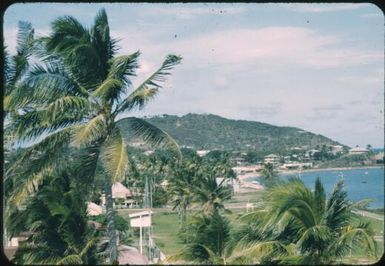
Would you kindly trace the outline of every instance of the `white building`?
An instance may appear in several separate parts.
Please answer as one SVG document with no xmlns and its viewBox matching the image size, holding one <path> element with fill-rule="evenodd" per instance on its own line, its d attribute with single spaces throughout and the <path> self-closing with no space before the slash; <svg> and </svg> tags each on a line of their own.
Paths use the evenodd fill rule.
<svg viewBox="0 0 385 266">
<path fill-rule="evenodd" d="M 198 150 L 196 151 L 197 153 L 200 157 L 205 156 L 208 152 L 209 154 L 210 150 Z"/>
<path fill-rule="evenodd" d="M 222 186 L 232 186 L 235 193 L 239 191 L 240 187 L 240 185 L 239 181 L 235 179 L 227 178 L 228 179 L 224 181 L 224 178 L 222 177 L 217 177 L 216 180 L 217 185 L 221 184 L 223 182 Z"/>
<path fill-rule="evenodd" d="M 237 166 L 232 168 L 233 171 L 237 174 L 241 174 L 252 173 L 260 171 L 262 167 L 260 164 L 255 164 L 257 165 L 245 166 Z"/>
<path fill-rule="evenodd" d="M 271 154 L 264 157 L 264 162 L 265 164 L 269 163 L 275 165 L 279 164 L 280 160 L 280 157 L 279 156 L 274 154 Z"/>
<path fill-rule="evenodd" d="M 335 154 L 343 152 L 343 146 L 341 145 L 336 145 L 332 146 L 332 152 L 335 156 Z"/>
<path fill-rule="evenodd" d="M 313 157 L 315 154 L 321 152 L 319 150 L 315 149 L 310 149 L 312 150 L 308 150 L 306 153 L 307 156 Z"/>
<path fill-rule="evenodd" d="M 370 151 L 364 148 L 362 148 L 358 146 L 349 150 L 349 155 L 356 155 L 365 154 L 369 152 Z"/>
</svg>

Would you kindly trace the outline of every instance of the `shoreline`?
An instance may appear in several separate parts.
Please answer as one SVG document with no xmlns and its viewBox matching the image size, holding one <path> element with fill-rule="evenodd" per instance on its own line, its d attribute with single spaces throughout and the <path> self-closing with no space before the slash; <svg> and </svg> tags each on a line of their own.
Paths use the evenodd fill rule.
<svg viewBox="0 0 385 266">
<path fill-rule="evenodd" d="M 346 167 L 324 168 L 316 168 L 301 170 L 278 170 L 277 173 L 280 174 L 293 174 L 310 172 L 331 171 L 341 171 L 359 169 L 385 168 L 383 167 L 385 166 L 362 166 L 357 167 Z M 264 189 L 264 186 L 256 184 L 251 183 L 251 181 L 247 181 L 246 179 L 253 177 L 259 177 L 261 176 L 260 172 L 256 172 L 252 173 L 249 173 L 240 175 L 236 175 L 239 180 L 242 187 L 251 188 L 258 190 Z"/>
<path fill-rule="evenodd" d="M 369 166 L 363 167 L 359 166 L 361 167 L 349 167 L 321 168 L 316 168 L 300 170 L 278 170 L 277 173 L 280 174 L 290 174 L 303 173 L 310 172 L 329 171 L 341 171 L 359 169 L 367 169 L 384 168 L 384 166 Z M 244 180 L 251 177 L 259 177 L 261 176 L 260 172 L 255 172 L 253 173 L 249 173 L 241 175 L 237 175 L 237 179 Z"/>
</svg>

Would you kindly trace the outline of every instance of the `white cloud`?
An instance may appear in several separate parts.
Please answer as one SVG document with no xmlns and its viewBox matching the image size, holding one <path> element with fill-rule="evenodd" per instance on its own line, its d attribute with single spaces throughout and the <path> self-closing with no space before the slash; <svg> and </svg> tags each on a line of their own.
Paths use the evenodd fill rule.
<svg viewBox="0 0 385 266">
<path fill-rule="evenodd" d="M 361 18 L 384 18 L 384 14 L 379 10 L 379 12 L 367 13 L 360 15 Z"/>
<path fill-rule="evenodd" d="M 209 66 L 225 66 L 231 64 L 233 68 L 239 65 L 252 64 L 256 62 L 262 62 L 266 64 L 277 64 L 289 66 L 295 65 L 299 67 L 326 68 L 330 68 L 359 65 L 378 61 L 383 59 L 383 53 L 373 51 L 344 46 L 343 38 L 336 35 L 326 34 L 322 34 L 318 32 L 307 28 L 297 27 L 285 27 L 268 27 L 256 29 L 230 29 L 183 38 L 179 38 L 155 45 L 149 38 L 143 38 L 139 35 L 136 35 L 137 45 L 150 54 L 158 57 L 159 54 L 173 52 L 184 56 L 186 64 L 194 65 L 194 67 Z M 122 44 L 132 45 L 134 43 L 130 40 L 123 40 Z M 119 33 L 124 35 L 124 32 Z"/>
<path fill-rule="evenodd" d="M 359 9 L 365 7 L 370 6 L 370 4 L 340 3 L 313 3 L 311 4 L 282 4 L 281 6 L 285 7 L 293 11 L 299 12 L 314 13 L 322 13 L 331 12 L 346 11 Z"/>
<path fill-rule="evenodd" d="M 223 15 L 230 15 L 239 14 L 247 11 L 246 7 L 216 7 L 211 5 L 206 7 L 170 7 L 172 6 L 166 8 L 162 7 L 153 7 L 141 13 L 142 16 L 174 16 L 179 19 L 191 19 L 195 18 L 200 15 L 214 15 L 218 14 Z"/>
</svg>

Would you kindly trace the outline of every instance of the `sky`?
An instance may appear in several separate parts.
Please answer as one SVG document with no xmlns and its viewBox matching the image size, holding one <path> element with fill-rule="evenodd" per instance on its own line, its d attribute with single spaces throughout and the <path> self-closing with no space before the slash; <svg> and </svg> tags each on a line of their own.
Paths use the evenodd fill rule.
<svg viewBox="0 0 385 266">
<path fill-rule="evenodd" d="M 371 4 L 261 4 L 257 3 L 239 4 L 226 3 L 218 4 L 210 3 L 182 4 L 109 3 L 105 4 L 32 3 L 28 4 L 14 4 L 7 9 L 4 15 L 4 41 L 12 55 L 15 51 L 18 20 L 31 21 L 37 36 L 49 35 L 51 23 L 60 16 L 69 15 L 90 27 L 98 10 L 105 7 L 108 15 L 112 37 L 119 39 L 120 54 L 130 54 L 138 50 L 142 53 L 137 77 L 131 81 L 136 86 L 158 68 L 169 53 L 183 56 L 182 64 L 176 67 L 160 93 L 143 111 L 127 115 L 149 116 L 165 114 L 183 115 L 189 113 L 211 113 L 228 118 L 263 122 L 279 126 L 292 126 L 323 135 L 350 146 L 370 144 L 374 147 L 384 147 L 384 15 L 379 8 Z"/>
</svg>

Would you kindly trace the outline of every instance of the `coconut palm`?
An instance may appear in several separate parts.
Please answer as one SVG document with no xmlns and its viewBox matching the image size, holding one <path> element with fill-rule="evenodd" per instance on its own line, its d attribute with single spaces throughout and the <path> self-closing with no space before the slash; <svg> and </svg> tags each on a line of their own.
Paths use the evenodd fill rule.
<svg viewBox="0 0 385 266">
<path fill-rule="evenodd" d="M 179 260 L 210 264 L 217 264 L 221 259 L 225 252 L 226 244 L 229 239 L 229 235 L 230 227 L 229 222 L 225 216 L 220 215 L 218 211 L 215 211 L 208 215 L 202 214 L 194 216 L 180 235 L 180 237 L 185 244 L 184 248 L 169 259 L 178 261 Z"/>
<path fill-rule="evenodd" d="M 230 199 L 232 192 L 232 188 L 225 184 L 226 178 L 223 178 L 221 182 L 218 185 L 215 175 L 206 171 L 206 174 L 199 178 L 197 184 L 194 188 L 194 202 L 201 204 L 202 210 L 206 213 L 210 213 L 216 210 L 225 210 L 224 201 Z"/>
<path fill-rule="evenodd" d="M 32 141 L 36 143 L 28 148 L 15 165 L 8 170 L 7 174 L 10 175 L 17 171 L 17 165 L 33 159 L 35 163 L 26 176 L 24 184 L 17 190 L 8 204 L 18 205 L 35 189 L 35 185 L 41 183 L 45 175 L 60 167 L 66 166 L 58 159 L 63 148 L 70 145 L 85 152 L 80 158 L 83 169 L 87 169 L 85 179 L 91 180 L 99 160 L 106 172 L 104 184 L 108 222 L 110 261 L 112 263 L 117 261 L 116 239 L 113 218 L 113 208 L 110 183 L 123 178 L 129 162 L 126 149 L 126 139 L 117 124 L 120 120 L 129 125 L 132 136 L 141 137 L 149 143 L 170 147 L 179 155 L 178 145 L 166 132 L 141 119 L 133 117 L 122 118 L 123 114 L 136 109 L 142 109 L 159 92 L 171 69 L 181 61 L 181 57 L 169 54 L 158 70 L 136 88 L 133 88 L 130 78 L 134 76 L 137 69 L 140 52 L 136 52 L 129 55 L 116 55 L 117 48 L 115 39 L 111 38 L 106 12 L 103 8 L 95 17 L 94 25 L 88 29 L 79 23 L 75 18 L 68 16 L 58 18 L 52 24 L 52 32 L 49 36 L 38 40 L 39 51 L 35 54 L 39 56 L 42 63 L 32 66 L 26 75 L 22 85 L 9 94 L 9 108 L 24 110 L 13 117 L 11 125 L 17 141 Z"/>
<path fill-rule="evenodd" d="M 96 248 L 97 240 L 94 229 L 87 224 L 86 206 L 84 196 L 75 184 L 77 180 L 73 180 L 72 174 L 63 172 L 61 175 L 47 177 L 42 185 L 42 187 L 26 205 L 24 210 L 15 209 L 7 218 L 8 229 L 11 235 L 17 235 L 25 231 L 32 233 L 26 241 L 21 244 L 15 255 L 14 262 L 21 264 L 94 264 L 98 262 L 96 255 Z"/>
<path fill-rule="evenodd" d="M 273 164 L 269 163 L 264 163 L 263 166 L 261 173 L 262 176 L 266 181 L 270 183 L 272 182 L 276 179 L 277 175 L 277 174 L 274 168 Z"/>
<path fill-rule="evenodd" d="M 350 250 L 355 248 L 366 249 L 370 255 L 376 256 L 376 245 L 370 229 L 367 224 L 356 222 L 351 211 L 351 206 L 347 199 L 347 194 L 343 189 L 343 181 L 338 182 L 329 198 L 327 198 L 323 187 L 319 179 L 316 180 L 314 191 L 308 189 L 300 179 L 291 179 L 291 180 L 277 184 L 266 191 L 263 208 L 248 216 L 249 224 L 242 228 L 241 232 L 238 232 L 238 240 L 244 248 L 244 254 L 254 257 L 256 262 L 264 263 L 269 262 L 288 264 L 329 264 L 347 255 Z"/>
<path fill-rule="evenodd" d="M 178 211 L 181 223 L 180 224 L 182 228 L 186 221 L 187 209 L 192 205 L 195 194 L 195 187 L 201 159 L 197 156 L 193 156 L 185 155 L 183 160 L 182 160 L 175 166 L 173 176 L 169 178 L 168 190 L 170 201 L 173 206 L 173 210 L 177 209 Z"/>
</svg>

